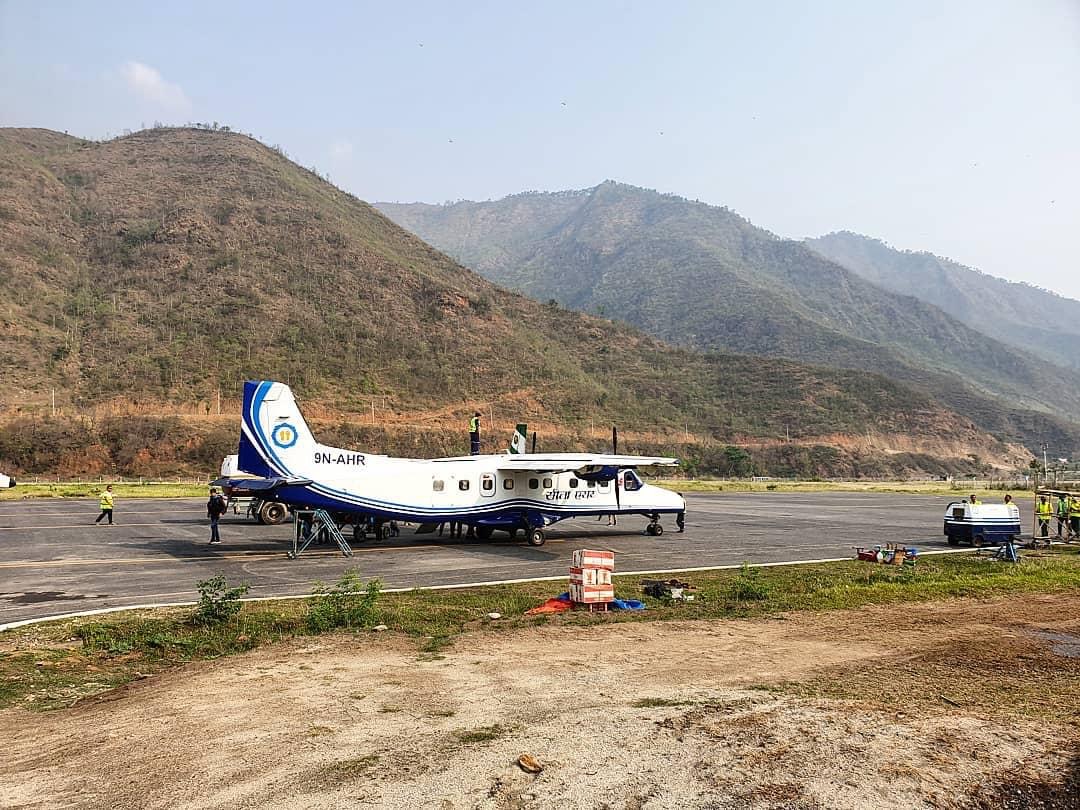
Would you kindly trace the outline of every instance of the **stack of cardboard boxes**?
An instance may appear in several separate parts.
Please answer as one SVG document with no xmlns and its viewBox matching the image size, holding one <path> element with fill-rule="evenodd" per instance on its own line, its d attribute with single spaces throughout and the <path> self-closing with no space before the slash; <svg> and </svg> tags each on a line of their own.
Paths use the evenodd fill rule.
<svg viewBox="0 0 1080 810">
<path fill-rule="evenodd" d="M 572 603 L 591 605 L 605 605 L 615 599 L 611 576 L 614 569 L 614 552 L 578 549 L 573 552 L 570 574 L 570 599 Z"/>
</svg>

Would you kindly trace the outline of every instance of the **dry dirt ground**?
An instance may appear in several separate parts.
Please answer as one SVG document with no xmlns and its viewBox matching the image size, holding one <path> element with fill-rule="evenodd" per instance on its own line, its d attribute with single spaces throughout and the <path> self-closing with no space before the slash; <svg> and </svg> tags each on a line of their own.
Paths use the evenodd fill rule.
<svg viewBox="0 0 1080 810">
<path fill-rule="evenodd" d="M 36 715 L 17 708 L 0 713 L 0 807 L 241 808 L 433 807 L 438 808 L 801 808 L 1072 807 L 1080 796 L 1076 751 L 1080 718 L 1080 596 L 1068 594 L 982 602 L 963 600 L 757 620 L 543 627 L 504 633 L 488 628 L 468 633 L 439 655 L 418 654 L 416 640 L 372 634 L 312 638 L 154 676 L 67 710 Z M 529 752 L 545 767 L 538 775 L 526 774 L 515 762 Z"/>
</svg>

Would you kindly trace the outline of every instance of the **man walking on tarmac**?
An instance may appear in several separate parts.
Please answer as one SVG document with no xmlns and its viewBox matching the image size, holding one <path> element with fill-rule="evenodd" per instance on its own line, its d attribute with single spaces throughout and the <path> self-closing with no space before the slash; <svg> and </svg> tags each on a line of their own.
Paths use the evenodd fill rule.
<svg viewBox="0 0 1080 810">
<path fill-rule="evenodd" d="M 222 542 L 219 535 L 219 519 L 224 515 L 227 510 L 227 501 L 215 486 L 210 489 L 210 495 L 207 505 L 207 512 L 210 523 L 211 535 L 209 543 L 213 544 Z"/>
<path fill-rule="evenodd" d="M 476 411 L 469 422 L 470 455 L 480 455 L 480 412 Z"/>
<path fill-rule="evenodd" d="M 100 525 L 100 521 L 107 516 L 109 526 L 113 525 L 114 496 L 112 490 L 112 485 L 107 485 L 106 489 L 101 495 L 99 501 L 101 512 L 95 521 L 95 525 Z"/>
</svg>

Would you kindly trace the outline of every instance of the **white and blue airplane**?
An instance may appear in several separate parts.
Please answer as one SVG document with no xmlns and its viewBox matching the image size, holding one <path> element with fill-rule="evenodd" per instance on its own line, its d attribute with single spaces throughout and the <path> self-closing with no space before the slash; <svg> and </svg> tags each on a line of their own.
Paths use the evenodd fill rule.
<svg viewBox="0 0 1080 810">
<path fill-rule="evenodd" d="M 4 474 L 0 474 L 0 488 L 10 488 L 16 486 L 16 480 Z"/>
<path fill-rule="evenodd" d="M 261 478 L 259 497 L 298 509 L 326 509 L 341 525 L 353 524 L 355 539 L 363 539 L 367 526 L 391 521 L 416 522 L 432 527 L 446 522 L 468 525 L 483 539 L 490 538 L 495 529 L 505 530 L 514 538 L 522 530 L 530 544 L 538 546 L 545 542 L 545 528 L 565 518 L 595 515 L 644 515 L 649 521 L 645 530 L 652 535 L 662 534 L 661 515 L 685 512 L 685 500 L 677 493 L 643 482 L 634 469 L 643 466 L 678 466 L 675 458 L 587 453 L 524 453 L 524 434 L 519 428 L 509 453 L 430 459 L 397 458 L 325 446 L 315 440 L 288 385 L 272 381 L 247 381 L 244 390 L 242 428 L 238 451 L 238 469 Z"/>
</svg>

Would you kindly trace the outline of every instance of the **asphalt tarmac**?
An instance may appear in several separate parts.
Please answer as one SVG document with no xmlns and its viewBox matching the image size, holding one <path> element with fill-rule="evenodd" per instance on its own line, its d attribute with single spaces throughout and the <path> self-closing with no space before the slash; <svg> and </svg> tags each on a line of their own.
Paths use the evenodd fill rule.
<svg viewBox="0 0 1080 810">
<path fill-rule="evenodd" d="M 0 623 L 110 607 L 197 600 L 195 583 L 221 573 L 232 583 L 247 582 L 252 598 L 309 594 L 316 581 L 333 582 L 348 568 L 357 568 L 363 577 L 379 577 L 387 588 L 463 584 L 566 575 L 573 548 L 595 548 L 616 550 L 616 573 L 674 570 L 701 567 L 851 557 L 855 545 L 902 543 L 926 550 L 947 548 L 942 532 L 942 518 L 950 497 L 852 493 L 745 493 L 689 494 L 685 533 L 676 533 L 673 516 L 665 516 L 662 537 L 644 535 L 645 518 L 622 516 L 616 529 L 594 518 L 567 520 L 549 528 L 547 544 L 536 549 L 499 533 L 490 541 L 441 539 L 405 528 L 399 538 L 354 545 L 355 556 L 348 560 L 333 546 L 312 546 L 296 560 L 286 557 L 294 530 L 291 523 L 269 528 L 232 514 L 221 521 L 222 544 L 208 545 L 209 532 L 203 499 L 117 499 L 115 526 L 93 525 L 98 512 L 96 500 L 0 501 Z M 1022 504 L 1022 527 L 1029 528 L 1030 505 Z"/>
</svg>

